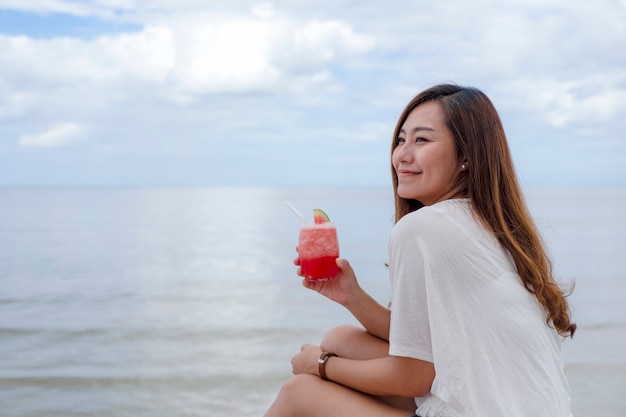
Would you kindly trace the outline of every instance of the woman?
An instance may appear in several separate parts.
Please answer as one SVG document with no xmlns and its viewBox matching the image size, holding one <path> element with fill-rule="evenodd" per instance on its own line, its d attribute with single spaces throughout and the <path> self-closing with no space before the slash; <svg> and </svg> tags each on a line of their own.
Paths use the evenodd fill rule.
<svg viewBox="0 0 626 417">
<path fill-rule="evenodd" d="M 566 297 L 553 278 L 549 259 L 523 200 L 499 116 L 489 99 L 480 90 L 453 85 L 439 85 L 422 92 L 407 105 L 396 125 L 391 157 L 396 213 L 396 222 L 389 241 L 389 267 L 392 290 L 390 309 L 382 307 L 359 287 L 355 274 L 345 259 L 336 260 L 341 272 L 335 279 L 323 283 L 303 281 L 305 286 L 346 307 L 364 327 L 340 326 L 327 333 L 320 346 L 306 344 L 292 360 L 294 377 L 285 384 L 265 417 L 334 416 L 438 417 L 443 416 L 507 417 L 536 416 L 556 417 L 571 416 L 569 395 L 560 351 L 561 337 L 572 336 L 576 327 L 570 320 Z"/>
</svg>

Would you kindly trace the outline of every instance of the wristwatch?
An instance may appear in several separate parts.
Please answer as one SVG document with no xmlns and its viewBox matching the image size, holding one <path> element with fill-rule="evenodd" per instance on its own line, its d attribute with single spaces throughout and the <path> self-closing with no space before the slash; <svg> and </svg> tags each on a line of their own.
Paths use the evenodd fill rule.
<svg viewBox="0 0 626 417">
<path fill-rule="evenodd" d="M 318 366 L 319 374 L 322 379 L 327 381 L 329 380 L 326 374 L 325 369 L 326 363 L 330 357 L 336 357 L 337 355 L 333 353 L 329 352 L 323 352 L 320 356 L 318 360 Z"/>
</svg>

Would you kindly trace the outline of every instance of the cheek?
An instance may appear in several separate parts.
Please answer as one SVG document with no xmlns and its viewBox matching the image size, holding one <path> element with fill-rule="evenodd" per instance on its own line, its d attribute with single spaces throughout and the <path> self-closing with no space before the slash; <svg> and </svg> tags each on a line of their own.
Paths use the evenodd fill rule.
<svg viewBox="0 0 626 417">
<path fill-rule="evenodd" d="M 442 150 L 436 148 L 432 148 L 425 152 L 422 152 L 419 156 L 419 161 L 422 166 L 426 168 L 427 167 L 433 169 L 439 169 L 447 164 L 445 152 L 442 152 Z"/>
<path fill-rule="evenodd" d="M 444 177 L 448 177 L 455 172 L 456 166 L 456 157 L 447 149 L 434 149 L 433 147 L 432 152 L 423 153 L 421 156 L 420 162 L 423 167 L 431 170 L 434 174 L 435 172 Z"/>
</svg>

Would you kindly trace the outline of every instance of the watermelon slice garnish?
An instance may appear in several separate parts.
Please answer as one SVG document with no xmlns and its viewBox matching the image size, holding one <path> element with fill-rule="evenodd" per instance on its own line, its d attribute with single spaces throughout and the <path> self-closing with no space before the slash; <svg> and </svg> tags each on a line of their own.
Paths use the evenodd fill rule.
<svg viewBox="0 0 626 417">
<path fill-rule="evenodd" d="M 330 218 L 328 216 L 323 210 L 319 209 L 313 209 L 314 224 L 319 224 L 326 223 L 330 222 Z"/>
</svg>

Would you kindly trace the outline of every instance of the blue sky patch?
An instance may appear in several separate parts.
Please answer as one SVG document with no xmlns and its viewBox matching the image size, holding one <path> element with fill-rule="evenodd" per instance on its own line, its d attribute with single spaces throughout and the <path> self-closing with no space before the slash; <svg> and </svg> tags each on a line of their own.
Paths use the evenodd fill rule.
<svg viewBox="0 0 626 417">
<path fill-rule="evenodd" d="M 0 10 L 0 34 L 17 36 L 24 35 L 33 38 L 46 38 L 67 36 L 85 39 L 91 39 L 103 35 L 128 32 L 135 32 L 142 29 L 141 25 L 109 20 L 103 20 L 93 17 L 81 17 L 60 13 L 40 14 L 22 11 Z"/>
</svg>

